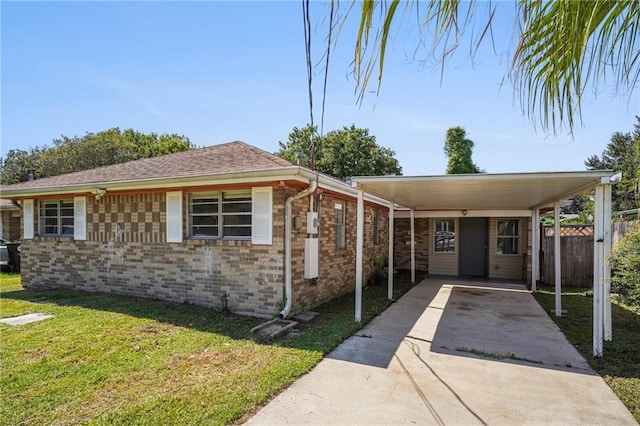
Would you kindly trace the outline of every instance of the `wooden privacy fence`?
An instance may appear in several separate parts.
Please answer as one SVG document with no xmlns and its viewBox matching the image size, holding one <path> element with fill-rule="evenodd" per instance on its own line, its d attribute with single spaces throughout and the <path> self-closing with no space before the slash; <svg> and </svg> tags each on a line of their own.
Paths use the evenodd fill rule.
<svg viewBox="0 0 640 426">
<path fill-rule="evenodd" d="M 593 225 L 564 225 L 560 227 L 561 243 L 561 273 L 562 279 L 561 286 L 566 287 L 592 287 L 593 283 Z M 541 230 L 542 234 L 541 245 L 541 278 L 546 285 L 552 285 L 555 281 L 554 231 L 554 227 L 543 226 Z"/>
<path fill-rule="evenodd" d="M 563 287 L 593 287 L 593 225 L 564 225 L 560 227 L 561 243 L 561 271 Z M 555 283 L 554 226 L 541 226 L 541 249 L 540 258 L 541 278 L 544 284 L 551 285 Z M 614 246 L 632 226 L 640 226 L 640 221 L 613 222 L 612 237 Z"/>
<path fill-rule="evenodd" d="M 640 226 L 640 220 L 631 220 L 629 221 L 614 222 L 613 227 L 613 232 L 612 237 L 614 246 L 632 227 L 636 226 Z"/>
</svg>

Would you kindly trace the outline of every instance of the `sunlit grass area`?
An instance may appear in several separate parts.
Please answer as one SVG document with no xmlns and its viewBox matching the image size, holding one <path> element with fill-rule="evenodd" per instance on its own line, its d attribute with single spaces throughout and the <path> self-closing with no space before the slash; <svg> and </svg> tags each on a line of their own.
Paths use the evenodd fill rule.
<svg viewBox="0 0 640 426">
<path fill-rule="evenodd" d="M 316 308 L 320 315 L 294 335 L 274 342 L 257 342 L 249 332 L 260 320 L 232 315 L 223 315 L 206 308 L 113 295 L 66 291 L 35 291 L 22 289 L 19 275 L 1 274 L 0 279 L 0 317 L 7 317 L 36 312 L 52 314 L 53 318 L 20 326 L 0 324 L 2 369 L 0 380 L 0 424 L 224 424 L 237 422 L 314 366 L 331 350 L 388 306 L 385 287 L 367 287 L 363 292 L 363 323 L 355 323 L 353 315 L 354 297 L 350 294 Z M 411 287 L 402 281 L 397 284 L 397 296 Z"/>
</svg>

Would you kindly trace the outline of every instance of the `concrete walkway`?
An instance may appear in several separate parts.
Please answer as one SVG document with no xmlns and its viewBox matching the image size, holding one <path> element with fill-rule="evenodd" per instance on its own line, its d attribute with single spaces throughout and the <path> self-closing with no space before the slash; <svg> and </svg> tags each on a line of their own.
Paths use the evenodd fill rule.
<svg viewBox="0 0 640 426">
<path fill-rule="evenodd" d="M 362 425 L 432 424 L 445 425 L 564 424 L 637 425 L 633 417 L 601 378 L 593 371 L 523 286 L 430 278 L 419 284 L 354 336 L 343 343 L 308 374 L 302 377 L 257 413 L 247 425 L 311 424 Z"/>
</svg>

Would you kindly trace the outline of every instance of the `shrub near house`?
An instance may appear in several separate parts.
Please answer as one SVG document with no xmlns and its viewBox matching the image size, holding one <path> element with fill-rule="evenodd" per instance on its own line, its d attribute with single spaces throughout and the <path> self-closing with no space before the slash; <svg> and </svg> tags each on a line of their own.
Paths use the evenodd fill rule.
<svg viewBox="0 0 640 426">
<path fill-rule="evenodd" d="M 634 226 L 613 249 L 610 261 L 613 269 L 612 274 L 612 283 L 613 291 L 617 292 L 625 303 L 640 308 L 640 226 Z"/>
</svg>

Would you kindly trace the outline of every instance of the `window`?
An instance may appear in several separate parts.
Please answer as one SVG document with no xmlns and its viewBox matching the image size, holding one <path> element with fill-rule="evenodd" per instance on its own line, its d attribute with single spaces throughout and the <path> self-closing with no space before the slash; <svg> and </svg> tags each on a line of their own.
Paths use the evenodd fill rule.
<svg viewBox="0 0 640 426">
<path fill-rule="evenodd" d="M 338 250 L 342 250 L 346 249 L 345 223 L 344 205 L 340 203 L 336 203 L 334 206 L 334 212 L 335 234 L 335 248 Z"/>
<path fill-rule="evenodd" d="M 375 209 L 374 211 L 373 220 L 373 244 L 375 245 L 379 245 L 379 237 L 380 231 L 379 227 L 380 217 L 380 210 Z"/>
<path fill-rule="evenodd" d="M 519 233 L 520 227 L 520 222 L 516 219 L 510 219 L 506 220 L 497 220 L 497 254 L 508 255 L 517 255 L 519 252 L 519 241 L 520 237 Z"/>
<path fill-rule="evenodd" d="M 40 202 L 40 234 L 47 236 L 74 236 L 74 199 L 66 200 L 44 200 Z"/>
<path fill-rule="evenodd" d="M 455 252 L 455 219 L 435 219 L 435 227 L 434 250 L 436 252 Z"/>
<path fill-rule="evenodd" d="M 191 193 L 189 206 L 190 236 L 208 238 L 247 239 L 251 237 L 252 215 L 252 195 L 250 190 L 232 191 L 197 193 Z"/>
</svg>

